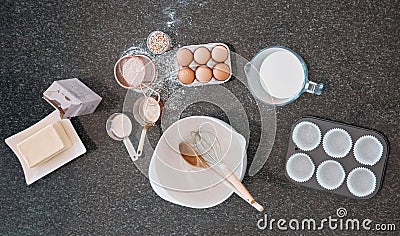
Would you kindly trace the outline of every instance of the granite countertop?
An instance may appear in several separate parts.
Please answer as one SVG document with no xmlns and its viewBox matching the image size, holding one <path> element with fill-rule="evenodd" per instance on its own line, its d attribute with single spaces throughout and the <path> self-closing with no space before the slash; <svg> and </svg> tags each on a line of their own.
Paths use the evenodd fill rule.
<svg viewBox="0 0 400 236">
<path fill-rule="evenodd" d="M 126 91 L 119 87 L 113 78 L 113 66 L 122 53 L 139 39 L 144 38 L 153 30 L 162 30 L 170 34 L 175 46 L 212 42 L 227 42 L 241 56 L 250 60 L 261 48 L 272 45 L 282 45 L 293 49 L 306 60 L 311 80 L 329 84 L 327 91 L 320 96 L 306 94 L 287 106 L 276 108 L 276 137 L 272 151 L 264 167 L 254 176 L 246 175 L 243 181 L 255 198 L 265 206 L 269 218 L 298 219 L 311 218 L 319 220 L 335 215 L 338 208 L 346 208 L 348 218 L 369 219 L 374 223 L 394 223 L 399 229 L 400 217 L 399 144 L 400 85 L 399 1 L 253 1 L 249 3 L 237 1 L 135 1 L 7 1 L 1 3 L 0 104 L 0 134 L 2 140 L 34 124 L 53 110 L 41 97 L 44 90 L 55 80 L 77 77 L 101 96 L 103 100 L 95 113 L 71 120 L 87 149 L 87 153 L 33 184 L 27 187 L 19 161 L 4 142 L 0 142 L 0 235 L 30 235 L 99 234 L 103 235 L 170 234 L 254 235 L 259 234 L 310 234 L 306 231 L 281 231 L 275 227 L 272 231 L 258 229 L 257 222 L 264 217 L 264 213 L 258 213 L 235 195 L 218 206 L 207 209 L 190 209 L 164 201 L 153 192 L 148 180 L 129 159 L 122 143 L 110 139 L 104 129 L 106 119 L 110 114 L 121 111 Z M 383 186 L 376 196 L 368 200 L 356 200 L 298 186 L 291 183 L 285 178 L 284 167 L 291 123 L 307 114 L 381 131 L 391 144 Z M 250 127 L 252 134 L 247 155 L 252 159 L 258 140 L 260 114 L 250 101 L 242 101 L 247 113 L 254 117 Z M 365 231 L 340 231 L 327 228 L 318 232 L 330 235 L 351 233 L 365 235 Z M 224 86 L 239 97 L 244 96 L 233 78 Z M 203 114 L 204 109 L 200 105 L 187 112 L 193 114 Z M 215 107 L 214 116 L 223 118 L 224 114 Z"/>
</svg>

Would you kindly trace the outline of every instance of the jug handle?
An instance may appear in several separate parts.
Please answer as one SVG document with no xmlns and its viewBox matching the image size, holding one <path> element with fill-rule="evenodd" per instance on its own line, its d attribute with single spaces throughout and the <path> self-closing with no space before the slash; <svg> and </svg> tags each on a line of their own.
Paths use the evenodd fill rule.
<svg viewBox="0 0 400 236">
<path fill-rule="evenodd" d="M 305 86 L 305 90 L 306 92 L 314 94 L 319 95 L 323 92 L 324 86 L 322 83 L 317 83 L 310 81 L 308 81 Z"/>
</svg>

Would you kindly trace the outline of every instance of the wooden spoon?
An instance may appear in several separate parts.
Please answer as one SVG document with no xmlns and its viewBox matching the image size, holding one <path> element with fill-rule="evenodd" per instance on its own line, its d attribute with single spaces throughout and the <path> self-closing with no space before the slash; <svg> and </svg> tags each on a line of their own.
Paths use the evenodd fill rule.
<svg viewBox="0 0 400 236">
<path fill-rule="evenodd" d="M 260 204 L 256 202 L 252 196 L 246 188 L 232 171 L 224 163 L 222 170 L 225 176 L 221 175 L 218 171 L 211 167 L 191 144 L 187 142 L 181 142 L 179 145 L 179 150 L 181 155 L 186 162 L 191 165 L 197 167 L 202 168 L 206 168 L 204 169 L 210 168 L 227 181 L 232 188 L 232 190 L 260 212 L 262 212 L 264 209 Z"/>
</svg>

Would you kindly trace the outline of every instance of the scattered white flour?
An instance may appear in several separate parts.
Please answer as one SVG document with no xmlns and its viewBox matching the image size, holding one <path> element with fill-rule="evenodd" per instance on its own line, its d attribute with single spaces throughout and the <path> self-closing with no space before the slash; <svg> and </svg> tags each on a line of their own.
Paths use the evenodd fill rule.
<svg viewBox="0 0 400 236">
<path fill-rule="evenodd" d="M 124 52 L 123 51 L 121 56 L 130 55 L 143 55 L 150 56 L 151 54 L 148 50 L 147 48 L 146 41 L 144 38 L 141 43 L 139 43 L 135 42 L 133 46 L 127 49 Z"/>
<path fill-rule="evenodd" d="M 180 24 L 181 23 L 181 19 L 176 17 L 176 12 L 174 7 L 168 6 L 162 11 L 165 16 L 166 16 L 167 20 L 166 24 L 168 28 L 174 27 Z"/>
</svg>

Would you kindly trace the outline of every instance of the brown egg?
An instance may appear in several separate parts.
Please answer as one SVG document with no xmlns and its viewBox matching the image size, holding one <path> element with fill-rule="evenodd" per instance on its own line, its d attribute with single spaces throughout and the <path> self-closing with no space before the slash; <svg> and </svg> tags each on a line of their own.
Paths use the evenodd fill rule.
<svg viewBox="0 0 400 236">
<path fill-rule="evenodd" d="M 193 54 L 190 50 L 185 48 L 180 48 L 182 49 L 179 49 L 176 55 L 177 60 L 180 65 L 185 67 L 190 65 L 190 64 L 193 60 L 194 59 Z"/>
<path fill-rule="evenodd" d="M 228 65 L 224 63 L 220 63 L 216 65 L 215 65 L 213 69 L 213 76 L 218 80 L 223 81 L 229 78 L 230 74 L 230 69 Z"/>
<path fill-rule="evenodd" d="M 214 47 L 212 51 L 212 57 L 214 61 L 219 62 L 224 62 L 228 57 L 228 51 L 226 47 L 221 45 L 217 45 L 219 46 Z"/>
<path fill-rule="evenodd" d="M 212 70 L 208 67 L 204 65 L 200 66 L 196 69 L 196 77 L 198 81 L 202 83 L 206 83 L 210 81 L 212 77 Z"/>
<path fill-rule="evenodd" d="M 179 81 L 183 83 L 184 84 L 189 84 L 193 82 L 195 78 L 195 72 L 191 69 L 187 67 L 180 69 L 178 73 L 178 77 Z"/>
<path fill-rule="evenodd" d="M 203 47 L 198 47 L 194 52 L 194 59 L 197 63 L 201 65 L 205 64 L 209 61 L 211 57 L 211 53 L 210 52 L 207 48 Z"/>
</svg>

